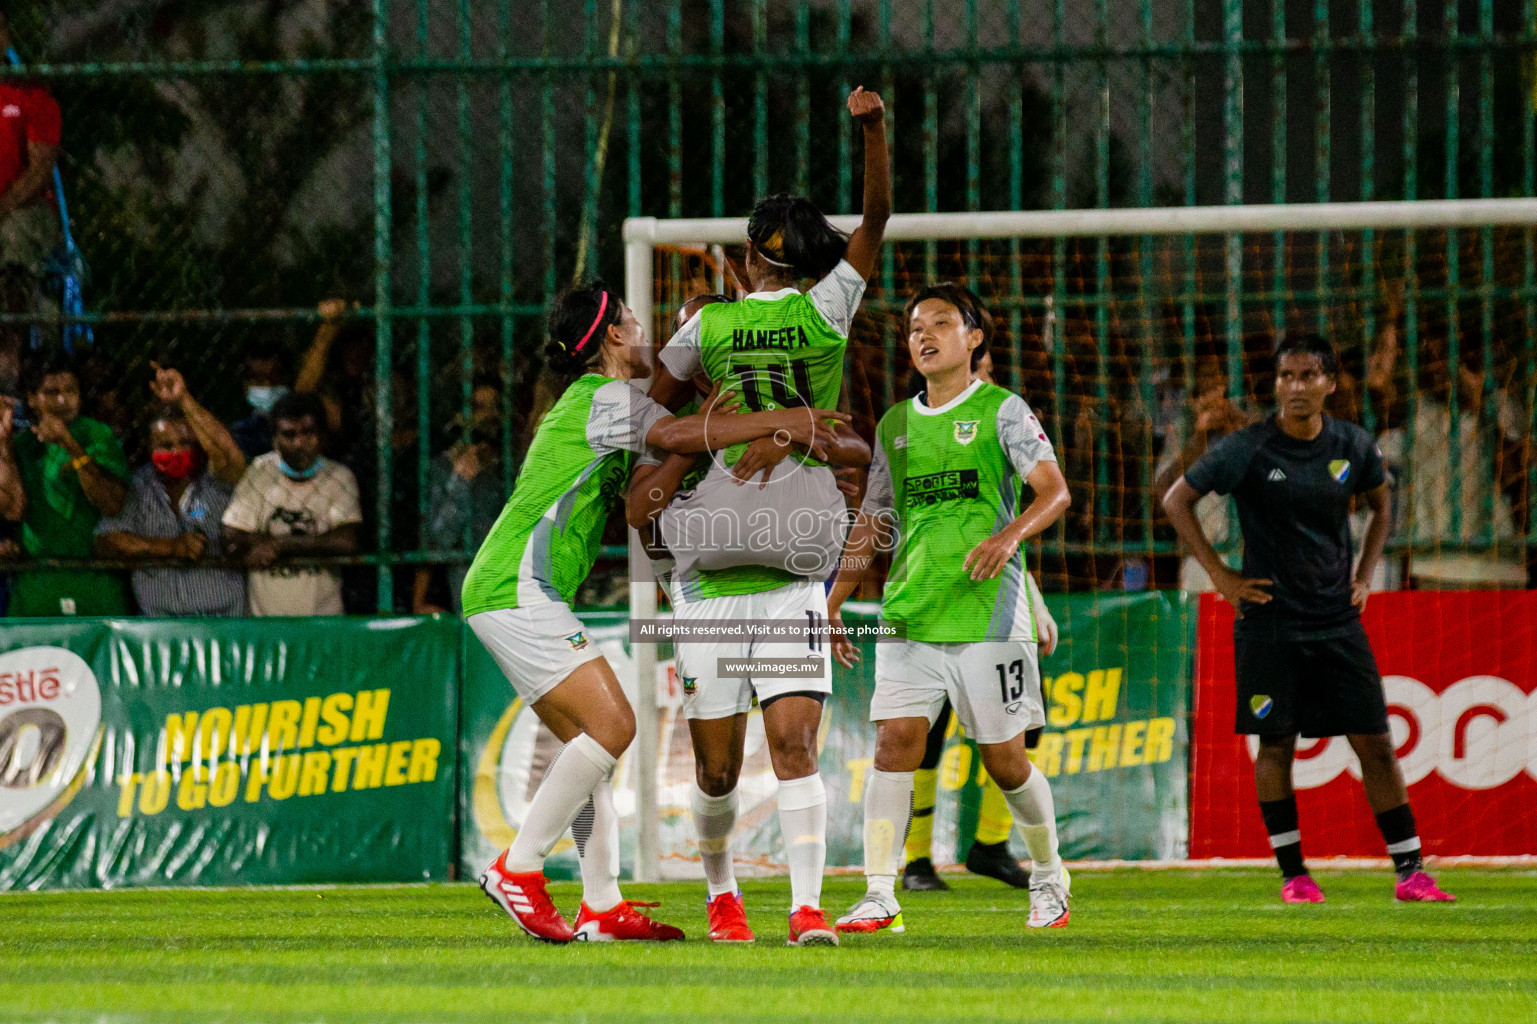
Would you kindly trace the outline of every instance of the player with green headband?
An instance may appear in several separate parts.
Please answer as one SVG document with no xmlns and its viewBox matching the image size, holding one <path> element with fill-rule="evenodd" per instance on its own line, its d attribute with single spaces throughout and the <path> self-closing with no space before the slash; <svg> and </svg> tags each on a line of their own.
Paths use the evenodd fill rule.
<svg viewBox="0 0 1537 1024">
<path fill-rule="evenodd" d="M 788 941 L 794 945 L 836 945 L 838 936 L 819 907 L 826 854 L 826 791 L 818 769 L 817 735 L 832 676 L 825 639 L 827 580 L 841 548 L 849 513 L 828 459 L 847 466 L 867 463 L 869 447 L 850 431 L 842 429 L 824 457 L 800 449 L 783 437 L 726 450 L 694 490 L 673 502 L 670 489 L 636 480 L 631 489 L 631 522 L 649 527 L 655 517 L 676 565 L 668 591 L 679 628 L 703 621 L 798 623 L 801 633 L 792 639 L 731 638 L 722 642 L 678 641 L 676 658 L 696 761 L 693 817 L 708 885 L 710 937 L 717 942 L 752 941 L 734 874 L 729 837 L 737 816 L 736 786 L 743 759 L 748 713 L 756 695 L 778 784 L 777 801 L 791 883 Z M 749 219 L 745 267 L 751 292 L 739 301 L 705 304 L 662 349 L 653 397 L 674 410 L 692 397 L 699 373 L 738 392 L 746 409 L 835 408 L 841 396 L 848 334 L 868 278 L 875 268 L 891 206 L 889 160 L 881 98 L 859 87 L 848 98 L 848 111 L 864 129 L 864 193 L 862 221 L 851 237 L 843 235 L 805 198 L 781 195 L 760 200 Z M 656 456 L 651 471 L 679 482 L 688 467 Z M 815 676 L 785 677 L 770 668 L 793 661 L 813 664 Z M 725 671 L 745 658 L 762 660 Z"/>
<path fill-rule="evenodd" d="M 633 313 L 599 282 L 559 295 L 550 312 L 547 366 L 568 384 L 537 430 L 509 501 L 473 560 L 463 587 L 463 611 L 468 624 L 507 676 L 518 695 L 565 745 L 545 773 L 512 844 L 480 876 L 481 887 L 529 935 L 550 942 L 682 939 L 681 930 L 652 921 L 620 896 L 617 881 L 617 833 L 610 781 L 618 758 L 635 738 L 634 714 L 609 664 L 588 638 L 569 604 L 597 557 L 603 529 L 628 477 L 633 454 L 651 447 L 673 452 L 697 452 L 782 434 L 823 455 L 830 432 L 824 422 L 848 418 L 828 410 L 796 409 L 731 416 L 732 403 L 710 395 L 714 413 L 675 417 L 629 383 L 652 373 L 652 348 Z M 552 905 L 543 876 L 542 862 L 569 827 L 573 832 L 581 865 L 584 899 L 573 928 Z"/>
<path fill-rule="evenodd" d="M 904 319 L 912 361 L 927 383 L 924 392 L 888 411 L 880 422 L 866 495 L 828 603 L 838 661 L 851 668 L 859 654 L 842 630 L 840 608 L 861 580 L 878 548 L 894 551 L 883 595 L 882 620 L 899 638 L 878 643 L 870 720 L 877 722 L 877 746 L 864 801 L 866 894 L 836 925 L 842 931 L 902 930 L 901 908 L 894 894 L 913 799 L 914 773 L 924 759 L 927 734 L 948 699 L 979 751 L 986 770 L 1000 787 L 1032 857 L 1029 927 L 1060 927 L 1068 924 L 1069 877 L 1058 855 L 1054 803 L 1044 775 L 1032 768 L 1026 753 L 1026 732 L 1044 724 L 1037 660 L 1038 632 L 1021 544 L 1055 524 L 1069 505 L 1068 489 L 1044 430 L 1021 396 L 981 380 L 976 371 L 991 334 L 991 321 L 975 295 L 954 283 L 926 287 L 909 299 Z M 1033 496 L 1021 512 L 1021 485 L 1027 483 Z"/>
</svg>

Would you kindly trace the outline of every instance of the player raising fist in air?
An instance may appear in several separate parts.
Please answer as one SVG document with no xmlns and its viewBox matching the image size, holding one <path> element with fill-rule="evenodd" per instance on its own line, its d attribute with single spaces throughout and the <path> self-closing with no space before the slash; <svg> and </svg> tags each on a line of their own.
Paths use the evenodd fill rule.
<svg viewBox="0 0 1537 1024">
<path fill-rule="evenodd" d="M 649 446 L 673 452 L 696 452 L 783 433 L 822 455 L 829 432 L 821 422 L 847 418 L 826 410 L 796 409 L 737 416 L 698 414 L 677 419 L 628 382 L 651 375 L 652 349 L 637 319 L 600 281 L 559 295 L 549 313 L 548 367 L 570 383 L 538 427 L 508 503 L 472 562 L 463 587 L 463 609 L 468 623 L 525 702 L 565 745 L 548 768 L 513 842 L 479 877 L 482 889 L 532 937 L 549 941 L 683 938 L 681 930 L 652 921 L 619 895 L 611 778 L 618 759 L 635 736 L 634 714 L 608 662 L 587 638 L 569 603 L 595 562 L 611 508 L 623 491 L 633 454 Z M 574 830 L 585 895 L 574 929 L 556 910 L 546 890 L 542 862 L 569 827 Z"/>
<path fill-rule="evenodd" d="M 1402 901 L 1451 901 L 1422 869 L 1421 846 L 1390 732 L 1381 678 L 1360 617 L 1388 532 L 1389 484 L 1377 446 L 1363 429 L 1323 414 L 1326 398 L 1336 390 L 1338 359 L 1332 343 L 1316 335 L 1289 336 L 1276 348 L 1276 415 L 1228 435 L 1211 447 L 1168 491 L 1162 503 L 1179 535 L 1235 610 L 1234 643 L 1238 698 L 1236 732 L 1260 737 L 1254 775 L 1263 820 L 1283 877 L 1282 899 L 1289 903 L 1323 903 L 1324 895 L 1305 867 L 1291 770 L 1297 737 L 1346 736 L 1359 760 L 1366 794 L 1397 871 L 1396 897 Z M 1209 492 L 1234 496 L 1244 543 L 1241 573 L 1223 565 L 1191 508 Z M 1348 520 L 1352 499 L 1364 495 L 1372 515 L 1354 576 Z"/>
<path fill-rule="evenodd" d="M 1044 725 L 1036 651 L 1038 636 L 1021 544 L 1053 525 L 1069 506 L 1069 492 L 1046 434 L 1022 397 L 977 378 L 976 369 L 990 339 L 993 323 L 974 294 L 955 284 L 936 284 L 923 289 L 909 299 L 904 319 L 912 362 L 925 379 L 926 391 L 888 411 L 880 421 L 866 495 L 828 603 L 833 627 L 841 630 L 840 608 L 858 584 L 877 547 L 895 548 L 883 596 L 882 623 L 896 628 L 903 639 L 878 643 L 870 719 L 877 723 L 877 749 L 865 796 L 865 896 L 836 923 L 840 931 L 863 932 L 902 927 L 901 908 L 894 894 L 914 791 L 914 773 L 924 759 L 927 734 L 948 698 L 1009 805 L 1032 857 L 1029 927 L 1061 927 L 1068 923 L 1069 876 L 1058 855 L 1054 803 L 1048 782 L 1026 757 L 1026 730 Z M 849 667 L 857 655 L 848 637 L 839 635 L 833 651 Z M 1028 482 L 1033 498 L 1021 511 L 1021 484 Z"/>
<path fill-rule="evenodd" d="M 736 786 L 743 761 L 748 713 L 756 694 L 778 785 L 777 801 L 791 883 L 788 940 L 792 945 L 837 945 L 837 935 L 819 906 L 826 853 L 827 796 L 818 765 L 818 732 L 832 675 L 823 634 L 828 604 L 824 584 L 841 549 L 848 510 L 828 459 L 850 466 L 868 463 L 868 445 L 842 428 L 823 456 L 796 450 L 785 437 L 726 451 L 696 488 L 660 514 L 661 534 L 676 564 L 669 589 L 675 620 L 786 620 L 811 626 L 806 639 L 678 643 L 677 663 L 696 762 L 693 817 L 708 883 L 711 939 L 718 941 L 752 941 L 734 876 L 730 837 L 737 815 Z M 889 162 L 881 98 L 859 87 L 848 98 L 848 111 L 864 128 L 863 220 L 850 238 L 837 231 L 810 201 L 782 194 L 758 201 L 749 219 L 745 269 L 753 291 L 740 301 L 705 304 L 662 349 L 652 396 L 674 410 L 693 397 L 700 372 L 738 392 L 748 410 L 832 408 L 840 402 L 848 334 L 868 278 L 875 268 L 891 204 Z M 680 475 L 662 469 L 669 483 L 631 486 L 631 522 L 639 526 L 669 502 Z M 815 676 L 788 678 L 769 671 L 723 674 L 722 664 L 738 660 L 793 657 L 811 662 Z M 746 544 L 717 545 L 714 538 L 733 530 Z"/>
</svg>

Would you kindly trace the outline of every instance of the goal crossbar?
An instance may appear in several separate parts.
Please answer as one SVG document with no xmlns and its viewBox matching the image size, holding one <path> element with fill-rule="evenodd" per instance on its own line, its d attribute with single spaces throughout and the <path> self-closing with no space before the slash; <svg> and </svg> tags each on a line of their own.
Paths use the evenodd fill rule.
<svg viewBox="0 0 1537 1024">
<path fill-rule="evenodd" d="M 1124 235 L 1215 234 L 1281 231 L 1452 228 L 1537 224 L 1537 198 L 1489 199 L 1134 208 L 896 214 L 888 220 L 885 241 Z M 623 235 L 627 246 L 655 246 L 694 242 L 713 245 L 740 243 L 746 238 L 747 218 L 702 218 L 666 219 L 635 217 L 625 220 Z M 829 217 L 838 229 L 851 232 L 861 222 L 858 214 Z"/>
<path fill-rule="evenodd" d="M 889 219 L 884 234 L 886 242 L 1026 238 L 1185 235 L 1303 231 L 1453 229 L 1527 225 L 1537 227 L 1537 198 L 1370 202 L 896 214 Z M 657 246 L 689 244 L 736 245 L 746 241 L 747 218 L 679 218 L 631 217 L 624 222 L 626 300 L 640 324 L 652 324 L 654 251 Z M 656 700 L 656 646 L 640 642 L 631 648 L 638 681 L 636 713 L 637 847 L 635 878 L 652 882 L 658 875 L 660 847 L 657 781 L 658 749 L 658 710 Z M 656 616 L 656 590 L 647 570 L 646 556 L 635 530 L 630 531 L 631 618 L 649 619 Z M 828 218 L 839 230 L 852 231 L 861 221 L 856 214 Z"/>
</svg>

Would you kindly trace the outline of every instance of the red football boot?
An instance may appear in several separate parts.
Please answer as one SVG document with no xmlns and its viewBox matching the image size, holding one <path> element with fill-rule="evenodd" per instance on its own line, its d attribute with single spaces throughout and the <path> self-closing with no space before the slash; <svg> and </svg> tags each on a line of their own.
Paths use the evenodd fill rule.
<svg viewBox="0 0 1537 1024">
<path fill-rule="evenodd" d="M 539 940 L 555 943 L 571 942 L 575 936 L 572 928 L 555 908 L 546 890 L 546 880 L 542 872 L 516 873 L 508 871 L 505 862 L 506 850 L 479 875 L 479 883 L 486 895 L 511 916 L 526 933 Z"/>
<path fill-rule="evenodd" d="M 723 893 L 708 901 L 709 937 L 712 942 L 737 943 L 751 943 L 756 939 L 748 924 L 740 892 Z"/>
<path fill-rule="evenodd" d="M 789 915 L 788 944 L 794 946 L 836 946 L 840 943 L 837 933 L 827 922 L 822 910 L 803 905 Z"/>
<path fill-rule="evenodd" d="M 578 941 L 663 941 L 682 940 L 685 934 L 678 928 L 654 921 L 634 908 L 641 907 L 654 907 L 660 904 L 623 900 L 618 905 L 600 914 L 593 911 L 583 902 L 576 920 L 574 937 Z"/>
</svg>

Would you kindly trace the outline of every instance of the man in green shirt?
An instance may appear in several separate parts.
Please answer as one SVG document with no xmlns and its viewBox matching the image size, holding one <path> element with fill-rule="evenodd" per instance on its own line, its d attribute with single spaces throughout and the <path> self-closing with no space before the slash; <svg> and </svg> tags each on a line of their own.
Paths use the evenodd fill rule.
<svg viewBox="0 0 1537 1024">
<path fill-rule="evenodd" d="M 0 514 L 20 524 L 19 541 L 23 554 L 35 558 L 91 558 L 95 527 L 102 515 L 117 515 L 124 505 L 130 468 L 120 443 L 107 425 L 80 415 L 81 400 L 78 377 L 67 361 L 49 358 L 25 376 L 23 390 L 32 419 L 31 426 L 12 435 L 15 407 L 0 402 Z M 130 611 L 122 580 L 117 574 L 78 570 L 38 570 L 19 573 L 14 582 L 9 612 L 12 617 L 74 615 L 121 615 Z"/>
</svg>

